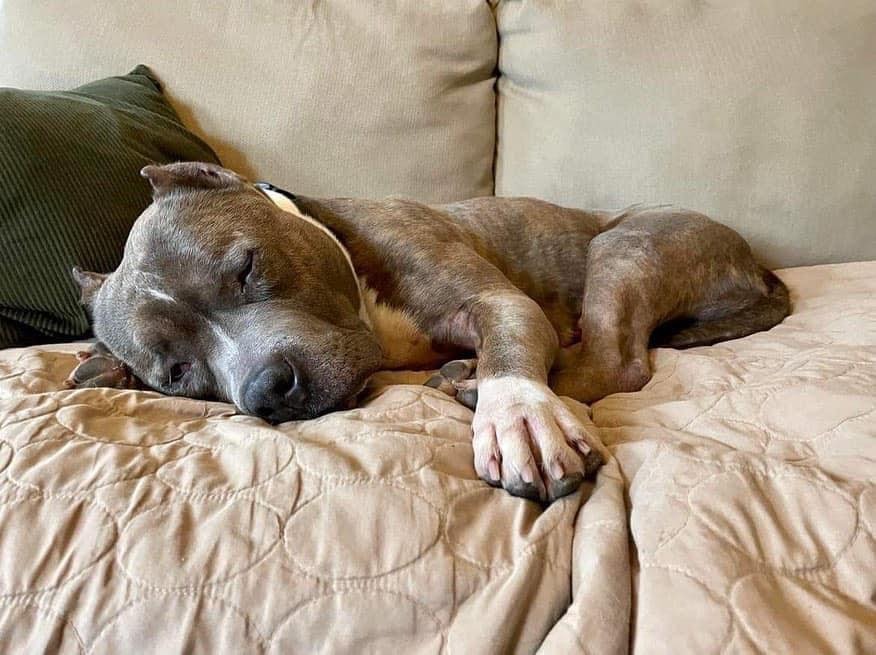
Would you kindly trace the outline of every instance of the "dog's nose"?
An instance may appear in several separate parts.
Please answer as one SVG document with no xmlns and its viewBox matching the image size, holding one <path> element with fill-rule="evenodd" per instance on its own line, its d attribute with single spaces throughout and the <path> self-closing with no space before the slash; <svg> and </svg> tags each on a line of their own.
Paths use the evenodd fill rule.
<svg viewBox="0 0 876 655">
<path fill-rule="evenodd" d="M 270 364 L 253 374 L 245 383 L 242 400 L 246 411 L 272 422 L 280 422 L 293 419 L 300 414 L 307 399 L 307 395 L 302 376 L 296 367 L 284 359 Z"/>
</svg>

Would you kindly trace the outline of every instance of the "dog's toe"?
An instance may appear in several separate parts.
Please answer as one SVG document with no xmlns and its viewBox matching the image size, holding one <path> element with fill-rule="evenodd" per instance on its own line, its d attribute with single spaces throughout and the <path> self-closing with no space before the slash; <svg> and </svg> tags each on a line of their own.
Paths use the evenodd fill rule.
<svg viewBox="0 0 876 655">
<path fill-rule="evenodd" d="M 511 495 L 539 502 L 543 502 L 545 498 L 543 485 L 534 482 L 528 483 L 517 477 L 504 483 L 504 489 Z"/>
<path fill-rule="evenodd" d="M 70 376 L 73 382 L 79 384 L 107 373 L 119 364 L 117 361 L 101 355 L 92 355 L 85 359 L 80 360 L 80 364 L 74 369 Z"/>
<path fill-rule="evenodd" d="M 476 388 L 459 390 L 456 394 L 456 399 L 462 404 L 472 410 L 476 409 L 478 398 L 478 392 Z"/>
<path fill-rule="evenodd" d="M 478 399 L 476 374 L 477 368 L 477 359 L 453 360 L 442 366 L 440 370 L 426 381 L 424 385 L 441 391 L 455 398 L 462 404 L 472 410 L 476 408 Z"/>
<path fill-rule="evenodd" d="M 580 487 L 584 480 L 584 475 L 576 472 L 559 480 L 551 480 L 548 485 L 547 489 L 549 498 L 552 501 L 575 492 Z"/>
<path fill-rule="evenodd" d="M 600 452 L 594 448 L 587 455 L 583 456 L 584 464 L 584 476 L 589 477 L 595 473 L 605 462 L 604 458 Z"/>
<path fill-rule="evenodd" d="M 428 379 L 424 384 L 425 386 L 436 389 L 450 396 L 456 397 L 458 391 L 451 381 L 440 374 L 435 374 Z"/>
<path fill-rule="evenodd" d="M 454 382 L 459 382 L 467 379 L 473 375 L 476 371 L 477 359 L 470 359 L 468 360 L 453 360 L 443 365 L 439 371 L 442 376 Z"/>
</svg>

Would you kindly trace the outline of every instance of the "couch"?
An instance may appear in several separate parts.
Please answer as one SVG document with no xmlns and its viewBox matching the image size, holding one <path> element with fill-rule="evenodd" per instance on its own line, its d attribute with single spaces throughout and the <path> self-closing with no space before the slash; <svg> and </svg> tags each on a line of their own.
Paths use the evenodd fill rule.
<svg viewBox="0 0 876 655">
<path fill-rule="evenodd" d="M 486 486 L 473 473 L 469 410 L 411 376 L 377 375 L 360 408 L 272 427 L 222 404 L 127 390 L 63 388 L 81 343 L 0 350 L 0 651 L 7 653 L 876 653 L 876 151 L 876 7 L 868 0 L 710 3 L 702 0 L 402 0 L 370 3 L 342 1 L 0 0 L 0 87 L 65 88 L 147 63 L 160 78 L 186 123 L 213 146 L 227 167 L 314 196 L 401 194 L 430 202 L 484 195 L 531 195 L 575 206 L 617 210 L 634 203 L 673 203 L 702 211 L 737 229 L 791 288 L 794 313 L 769 332 L 710 347 L 652 351 L 654 377 L 641 392 L 613 395 L 589 407 L 567 401 L 601 438 L 608 464 L 578 492 L 545 508 Z"/>
</svg>

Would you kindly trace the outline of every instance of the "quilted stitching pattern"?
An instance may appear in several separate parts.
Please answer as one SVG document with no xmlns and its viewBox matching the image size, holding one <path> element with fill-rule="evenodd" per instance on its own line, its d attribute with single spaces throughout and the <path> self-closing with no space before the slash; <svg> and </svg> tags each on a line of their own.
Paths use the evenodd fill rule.
<svg viewBox="0 0 876 655">
<path fill-rule="evenodd" d="M 482 484 L 474 475 L 469 435 L 471 412 L 439 392 L 420 386 L 391 386 L 359 409 L 274 428 L 259 420 L 235 415 L 225 404 L 164 397 L 154 393 L 112 390 L 63 390 L 62 380 L 74 363 L 75 345 L 0 352 L 0 649 L 4 652 L 127 652 L 184 653 L 391 652 L 471 652 L 471 634 L 477 634 L 480 651 L 532 653 L 568 604 L 571 539 L 580 492 L 545 510 Z"/>
<path fill-rule="evenodd" d="M 62 390 L 61 383 L 73 364 L 74 345 L 0 352 L 0 645 L 5 652 L 119 653 L 128 651 L 270 653 L 302 652 L 605 653 L 625 651 L 687 653 L 876 652 L 876 262 L 790 270 L 781 274 L 795 292 L 795 314 L 773 331 L 710 348 L 654 352 L 655 377 L 642 393 L 615 395 L 593 406 L 593 419 L 614 456 L 601 471 L 595 484 L 545 510 L 485 486 L 473 474 L 468 433 L 471 413 L 439 392 L 416 386 L 389 386 L 359 409 L 273 428 L 255 419 L 234 415 L 226 405 L 114 390 Z M 628 557 L 630 536 L 638 557 Z"/>
<path fill-rule="evenodd" d="M 876 263 L 792 269 L 781 274 L 794 291 L 795 313 L 770 333 L 686 352 L 659 350 L 653 354 L 657 375 L 642 393 L 610 397 L 594 406 L 593 417 L 627 477 L 631 504 L 630 525 L 638 556 L 636 650 L 649 653 L 876 653 L 876 544 L 872 526 L 876 473 Z"/>
</svg>

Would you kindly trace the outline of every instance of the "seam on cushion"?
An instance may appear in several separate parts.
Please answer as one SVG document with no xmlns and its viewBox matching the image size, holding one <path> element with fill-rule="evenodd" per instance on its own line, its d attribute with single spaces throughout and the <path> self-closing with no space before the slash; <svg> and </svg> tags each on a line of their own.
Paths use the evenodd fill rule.
<svg viewBox="0 0 876 655">
<path fill-rule="evenodd" d="M 495 64 L 492 72 L 493 82 L 491 89 L 493 97 L 493 145 L 490 170 L 491 182 L 491 190 L 490 195 L 496 196 L 496 187 L 499 146 L 499 81 L 503 76 L 499 63 L 502 50 L 502 36 L 499 27 L 497 13 L 500 0 L 484 0 L 489 7 L 492 20 L 492 25 L 496 40 L 496 45 L 494 54 Z"/>
<path fill-rule="evenodd" d="M 373 485 L 392 487 L 409 493 L 416 496 L 428 504 L 442 519 L 445 512 L 443 508 L 438 506 L 431 500 L 418 491 L 399 483 L 393 479 L 386 480 L 380 478 L 376 478 L 372 480 L 368 480 L 363 483 L 358 481 L 352 482 L 341 482 L 332 486 L 325 488 L 302 504 L 294 509 L 296 510 L 290 514 L 290 518 L 320 497 L 325 494 L 340 488 Z"/>
<path fill-rule="evenodd" d="M 803 440 L 797 439 L 791 439 L 781 436 L 770 428 L 766 428 L 771 434 L 772 438 L 779 441 L 803 443 L 810 443 L 822 440 L 824 438 L 830 436 L 836 431 L 848 422 L 856 421 L 875 413 L 876 409 L 871 409 L 857 415 L 845 418 L 833 427 L 822 432 L 808 439 Z"/>
<path fill-rule="evenodd" d="M 472 418 L 462 419 L 456 416 L 444 413 L 443 409 L 437 407 L 432 402 L 442 405 L 449 405 L 463 409 L 463 408 L 473 416 L 473 412 L 466 407 L 462 405 L 454 398 L 449 396 L 445 393 L 432 388 L 423 386 L 419 392 L 417 401 L 425 405 L 430 409 L 439 415 L 427 420 L 438 420 L 442 421 L 449 420 L 466 425 L 470 425 Z"/>
<path fill-rule="evenodd" d="M 572 566 L 564 564 L 553 559 L 540 552 L 544 547 L 543 543 L 546 535 L 529 544 L 513 555 L 515 560 L 507 564 L 496 565 L 478 561 L 458 553 L 451 548 L 452 556 L 475 567 L 488 572 L 491 576 L 504 574 L 515 570 L 521 562 L 529 558 L 541 560 L 548 567 L 571 573 Z M 456 543 L 447 541 L 448 545 Z"/>
<path fill-rule="evenodd" d="M 516 568 L 516 562 L 499 566 L 477 560 L 459 553 L 454 547 L 462 548 L 463 544 L 451 540 L 447 532 L 449 524 L 445 517 L 444 525 L 440 536 L 450 548 L 454 557 L 483 569 L 500 572 Z M 515 558 L 522 558 L 530 554 L 537 557 L 535 550 L 544 541 L 567 519 L 570 503 L 565 503 L 560 514 L 552 525 L 538 538 L 526 544 L 524 548 L 514 554 Z M 464 490 L 448 499 L 448 505 L 452 504 L 462 497 L 481 491 L 493 489 L 489 487 L 478 487 Z M 570 566 L 564 566 L 542 555 L 541 560 L 564 570 L 571 570 Z M 575 516 L 581 506 L 580 502 L 574 510 Z"/>
<path fill-rule="evenodd" d="M 681 450 L 676 450 L 672 453 L 673 457 L 709 466 L 711 468 L 719 467 L 721 470 L 711 474 L 696 484 L 698 485 L 713 477 L 725 473 L 729 469 L 748 472 L 767 477 L 774 477 L 772 473 L 767 473 L 766 469 L 757 467 L 749 463 L 743 463 L 730 461 L 722 462 L 697 456 Z M 756 462 L 765 466 L 772 464 L 771 469 L 779 469 L 774 473 L 799 477 L 808 480 L 805 476 L 800 474 L 801 470 L 817 472 L 823 474 L 822 469 L 811 467 L 798 467 L 786 460 L 768 459 L 757 459 Z M 836 491 L 841 495 L 851 504 L 856 504 L 850 493 L 843 490 L 837 483 L 830 480 L 829 482 L 837 485 Z M 730 452 L 749 457 L 753 454 L 730 448 Z M 823 485 L 828 484 L 816 476 L 812 476 L 815 481 Z"/>
<path fill-rule="evenodd" d="M 727 597 L 726 593 L 722 593 L 714 589 L 701 578 L 685 567 L 667 564 L 660 564 L 640 562 L 641 569 L 655 569 L 668 571 L 683 575 L 693 580 L 701 585 L 709 594 L 726 615 L 728 619 L 728 626 L 719 643 L 718 653 L 723 652 L 729 644 L 732 638 L 734 624 L 737 618 L 735 610 Z"/>
<path fill-rule="evenodd" d="M 782 361 L 776 370 L 771 371 L 766 379 L 760 380 L 750 380 L 740 379 L 735 382 L 731 380 L 729 386 L 721 391 L 718 395 L 725 395 L 745 389 L 758 390 L 769 387 L 773 391 L 786 388 L 788 383 L 788 377 L 792 377 L 795 371 L 811 361 L 811 349 L 798 353 L 799 357 L 790 362 Z M 819 379 L 819 381 L 833 380 L 847 375 L 853 370 L 861 367 L 861 362 L 840 358 L 823 356 L 817 361 L 841 362 L 848 365 L 843 371 L 835 372 L 828 378 Z M 654 387 L 672 377 L 675 373 L 682 355 L 675 357 L 673 371 L 668 375 L 654 383 Z M 686 354 L 685 358 L 698 358 L 705 359 L 709 362 L 725 363 L 726 360 L 700 355 Z M 683 397 L 673 397 L 672 401 L 683 400 L 693 400 L 697 396 L 692 396 L 686 391 Z M 809 383 L 809 379 L 802 379 L 791 382 L 797 386 Z M 712 409 L 713 405 L 704 409 L 694 420 Z M 790 373 L 777 381 L 775 377 L 785 373 Z M 789 364 L 796 364 L 795 368 L 786 371 Z M 739 354 L 734 352 L 734 359 L 738 359 Z M 814 350 L 825 350 L 821 347 Z M 685 430 L 687 425 L 679 429 Z M 647 394 L 647 388 L 642 391 Z M 724 381 L 719 377 L 717 381 Z"/>
<path fill-rule="evenodd" d="M 759 447 L 759 454 L 765 454 L 769 447 L 772 436 L 771 432 L 766 426 L 743 419 L 734 417 L 727 417 L 715 414 L 706 415 L 702 414 L 697 419 L 708 419 L 732 423 L 738 423 L 748 427 L 761 434 L 754 434 L 749 435 L 757 440 L 753 443 Z M 738 452 L 747 452 L 734 445 L 729 444 L 725 441 L 705 435 L 694 430 L 689 425 L 688 429 L 683 430 L 692 436 L 699 439 L 705 439 L 711 443 L 718 444 L 722 446 Z"/>
<path fill-rule="evenodd" d="M 731 586 L 728 595 L 731 607 L 733 607 L 732 596 L 738 586 L 744 581 L 757 575 L 763 575 L 767 573 L 774 577 L 780 577 L 791 582 L 804 583 L 800 586 L 811 586 L 814 581 L 816 585 L 845 597 L 855 605 L 865 609 L 869 609 L 869 607 L 858 600 L 843 593 L 841 589 L 824 584 L 820 582 L 781 573 L 777 576 L 775 571 L 756 571 L 740 577 Z M 756 645 L 761 648 L 762 652 L 770 652 L 769 648 L 762 645 L 756 637 L 757 633 L 749 623 L 745 620 L 744 616 L 736 614 L 734 610 L 734 614 L 745 630 L 747 636 Z"/>
<path fill-rule="evenodd" d="M 164 463 L 155 473 L 150 474 L 161 484 L 165 486 L 173 492 L 183 496 L 179 501 L 170 501 L 171 503 L 178 502 L 184 502 L 188 499 L 199 501 L 203 500 L 212 501 L 222 501 L 233 500 L 237 497 L 257 503 L 274 512 L 281 520 L 285 512 L 258 495 L 266 484 L 273 481 L 282 473 L 292 469 L 294 465 L 290 463 L 271 477 L 257 485 L 234 491 L 224 492 L 201 492 L 185 491 L 171 485 L 155 474 L 166 465 L 174 463 L 180 460 L 172 460 Z M 162 506 L 167 501 L 162 501 L 144 510 L 144 512 Z M 300 491 L 300 483 L 296 488 L 296 498 Z M 186 454 L 181 459 L 190 456 Z"/>
<path fill-rule="evenodd" d="M 719 592 L 713 588 L 688 568 L 669 564 L 658 564 L 654 563 L 640 562 L 641 569 L 658 569 L 672 572 L 683 575 L 699 583 L 713 598 L 722 609 L 728 618 L 728 625 L 726 630 L 720 641 L 718 652 L 723 652 L 729 644 L 732 638 L 734 624 L 737 618 L 735 610 L 730 602 L 726 593 Z"/>
<path fill-rule="evenodd" d="M 35 495 L 21 498 L 5 499 L 0 500 L 0 505 L 12 505 L 32 501 L 41 501 L 47 499 L 72 500 L 92 505 L 102 512 L 109 520 L 109 525 L 112 531 L 111 539 L 106 550 L 99 554 L 80 571 L 56 584 L 28 591 L 0 593 L 0 600 L 20 597 L 44 595 L 49 592 L 58 590 L 63 586 L 82 576 L 96 565 L 117 545 L 121 532 L 116 518 L 102 502 L 95 498 L 71 494 L 51 494 L 42 492 Z M 96 551 L 95 544 L 93 544 L 92 554 Z"/>
<path fill-rule="evenodd" d="M 164 466 L 189 456 L 189 452 L 180 457 L 160 463 L 155 470 L 138 476 L 115 479 L 92 487 L 70 491 L 62 491 L 56 492 L 23 480 L 10 476 L 7 467 L 6 476 L 10 483 L 20 488 L 31 488 L 36 492 L 42 494 L 89 494 L 114 485 L 130 481 L 144 479 L 154 475 Z M 70 431 L 74 438 L 51 437 L 31 442 L 23 446 L 20 450 L 33 446 L 38 446 L 45 443 L 56 442 L 74 443 L 78 441 L 82 443 L 96 443 L 106 445 L 116 445 L 123 446 L 128 445 L 111 442 L 101 442 L 81 437 L 77 433 Z M 168 446 L 176 441 L 158 445 L 152 447 Z"/>
<path fill-rule="evenodd" d="M 300 469 L 309 474 L 322 479 L 332 481 L 356 483 L 374 481 L 381 479 L 398 479 L 417 473 L 431 464 L 435 461 L 435 449 L 428 443 L 423 445 L 430 453 L 429 458 L 417 467 L 401 473 L 392 475 L 387 474 L 377 475 L 360 474 L 346 475 L 329 473 L 303 464 L 298 457 L 299 448 L 296 448 L 292 458 Z M 336 439 L 328 444 L 319 444 L 308 440 L 308 446 L 322 447 L 324 445 L 332 445 L 339 442 L 352 442 L 367 443 L 360 435 L 354 435 L 349 438 Z M 380 435 L 394 432 L 390 430 L 381 430 L 371 434 L 375 439 Z M 410 433 L 422 437 L 425 441 L 429 437 L 420 433 Z M 453 442 L 452 440 L 444 440 Z"/>
<path fill-rule="evenodd" d="M 446 524 L 446 518 L 442 509 L 418 492 L 390 481 L 373 480 L 368 483 L 402 490 L 418 498 L 432 508 L 438 519 L 438 526 L 436 530 L 434 539 L 426 545 L 416 557 L 410 561 L 377 574 L 354 576 L 324 577 L 315 572 L 313 568 L 301 564 L 295 557 L 286 539 L 286 525 L 303 509 L 325 495 L 337 489 L 347 487 L 364 486 L 366 485 L 342 483 L 321 492 L 295 509 L 282 525 L 280 540 L 283 544 L 283 549 L 287 559 L 301 572 L 317 580 L 325 582 L 364 580 L 374 580 L 383 578 L 406 568 L 421 560 L 428 552 L 432 550 L 441 538 L 443 531 L 442 524 Z"/>
<path fill-rule="evenodd" d="M 395 596 L 406 600 L 420 609 L 433 620 L 442 639 L 442 651 L 447 637 L 446 632 L 447 626 L 428 606 L 405 593 L 392 590 L 375 590 L 362 588 L 351 591 L 347 590 L 334 591 L 321 594 L 292 607 L 276 625 L 265 644 L 271 645 L 280 629 L 288 622 L 291 617 L 308 607 L 319 602 L 324 599 L 358 593 L 364 596 L 380 597 L 387 595 Z"/>
<path fill-rule="evenodd" d="M 87 650 L 83 639 L 77 628 L 65 614 L 48 606 L 40 604 L 37 599 L 29 599 L 25 600 L 20 598 L 0 599 L 0 605 L 11 607 L 20 607 L 35 608 L 69 626 L 78 644 L 81 653 L 85 653 Z"/>
<path fill-rule="evenodd" d="M 385 417 L 386 413 L 402 411 L 422 401 L 423 390 L 430 389 L 419 385 L 401 384 L 392 386 L 403 387 L 405 393 L 414 396 L 403 398 L 401 404 L 393 404 L 374 411 L 373 414 L 378 417 Z M 356 407 L 348 412 L 349 420 L 358 421 L 363 420 L 363 416 L 372 411 L 372 407 L 367 405 Z M 309 426 L 321 425 L 331 420 L 331 415 L 325 415 L 308 421 Z M 370 403 L 384 396 L 389 387 L 385 387 L 367 400 Z M 439 416 L 426 419 L 416 419 L 416 421 L 430 421 L 436 418 L 444 418 Z M 434 407 L 429 406 L 432 410 L 437 412 Z"/>
<path fill-rule="evenodd" d="M 719 393 L 711 404 L 701 409 L 701 411 L 677 429 L 680 431 L 687 431 L 693 423 L 700 419 L 703 415 L 712 410 L 724 399 L 726 393 Z"/>
<path fill-rule="evenodd" d="M 794 478 L 804 481 L 841 496 L 853 509 L 855 516 L 855 525 L 848 540 L 825 565 L 794 567 L 774 566 L 763 560 L 751 555 L 713 529 L 701 516 L 697 515 L 698 519 L 726 544 L 742 555 L 748 560 L 760 567 L 771 572 L 780 572 L 787 575 L 796 575 L 807 572 L 814 572 L 833 568 L 855 541 L 861 529 L 861 523 L 856 500 L 849 494 L 838 486 L 832 488 L 827 484 L 819 480 L 808 477 L 792 471 L 784 471 L 768 473 L 748 466 L 728 463 L 727 468 L 741 472 L 746 471 L 764 479 Z M 724 470 L 707 476 L 688 489 L 688 497 L 697 488 L 718 476 L 728 472 Z M 694 461 L 705 461 L 691 456 Z"/>
<path fill-rule="evenodd" d="M 114 441 L 107 439 L 100 439 L 88 436 L 59 421 L 57 415 L 60 410 L 69 408 L 86 407 L 100 411 L 100 409 L 90 405 L 82 403 L 83 404 L 65 405 L 55 410 L 52 415 L 52 419 L 57 425 L 71 434 L 83 440 L 98 443 L 144 449 L 165 446 L 184 439 L 185 434 L 179 427 L 180 436 L 163 442 L 152 444 L 142 444 Z M 136 417 L 110 409 L 107 413 L 111 417 L 130 420 Z"/>
<path fill-rule="evenodd" d="M 434 547 L 434 542 L 416 558 L 402 567 L 398 567 L 392 571 L 368 576 L 333 578 L 327 578 L 303 569 L 295 562 L 286 563 L 286 558 L 278 564 L 284 569 L 294 574 L 300 575 L 320 583 L 330 585 L 334 588 L 365 590 L 370 588 L 367 584 L 373 581 L 379 584 L 392 575 L 421 560 L 427 551 Z M 497 576 L 510 572 L 516 569 L 520 563 L 527 559 L 539 559 L 546 567 L 562 571 L 571 574 L 572 566 L 556 561 L 539 552 L 542 547 L 541 542 L 520 550 L 518 559 L 510 564 L 499 566 L 488 566 L 482 565 L 456 553 L 451 548 L 450 555 L 452 559 L 461 561 L 487 572 L 492 580 Z"/>
<path fill-rule="evenodd" d="M 876 491 L 876 486 L 868 485 L 858 494 L 857 504 L 857 510 L 860 521 L 869 534 L 872 539 L 876 540 L 876 526 L 870 524 L 863 510 L 864 497 L 867 493 Z"/>
<path fill-rule="evenodd" d="M 235 443 L 209 443 L 199 440 L 195 436 L 213 426 L 232 426 L 243 430 L 243 434 L 235 434 L 234 438 L 257 446 L 259 442 L 268 441 L 281 444 L 287 444 L 294 452 L 294 445 L 288 435 L 283 432 L 283 439 L 270 429 L 226 420 L 213 418 L 198 418 L 185 421 L 179 425 L 200 421 L 206 424 L 200 429 L 184 433 L 182 439 L 191 445 L 215 452 L 240 446 Z M 269 433 L 260 437 L 253 436 L 251 432 L 245 430 L 246 426 Z M 223 439 L 222 435 L 213 435 L 218 439 Z"/>
<path fill-rule="evenodd" d="M 268 649 L 269 643 L 255 622 L 238 606 L 222 597 L 199 591 L 173 590 L 166 590 L 164 593 L 140 596 L 125 604 L 112 616 L 104 624 L 89 645 L 87 652 L 91 652 L 96 644 L 107 630 L 118 621 L 120 616 L 133 607 L 163 596 L 174 596 L 195 599 L 205 598 L 226 606 L 243 619 L 247 626 L 251 627 L 264 651 Z"/>
<path fill-rule="evenodd" d="M 722 602 L 726 601 L 726 593 L 713 586 L 711 582 L 704 579 L 699 576 L 691 569 L 687 567 L 679 565 L 666 563 L 661 563 L 650 559 L 644 558 L 639 561 L 641 569 L 659 569 L 681 574 L 694 580 L 702 585 L 711 595 L 715 596 L 717 601 Z"/>
<path fill-rule="evenodd" d="M 168 586 L 152 584 L 134 576 L 122 563 L 121 558 L 124 552 L 117 544 L 114 560 L 125 577 L 138 586 L 155 591 L 168 592 L 175 592 L 188 589 L 192 590 L 218 586 L 226 583 L 249 571 L 264 561 L 275 549 L 282 540 L 285 526 L 283 519 L 274 509 L 255 498 L 246 498 L 247 502 L 261 507 L 266 510 L 276 519 L 278 532 L 278 536 L 262 554 L 248 565 L 240 570 L 226 576 L 203 582 Z M 121 542 L 124 533 L 133 521 L 147 513 L 160 509 L 159 515 L 168 514 L 172 506 L 190 503 L 201 503 L 201 500 L 188 497 L 178 501 L 160 503 L 135 515 L 129 519 L 124 529 L 118 533 L 117 542 Z M 237 498 L 231 503 L 238 503 Z"/>
<path fill-rule="evenodd" d="M 690 508 L 688 501 L 685 508 L 686 510 L 684 522 L 675 531 L 659 540 L 657 545 L 652 554 L 656 556 L 660 550 L 679 536 L 690 523 L 693 513 Z"/>
<path fill-rule="evenodd" d="M 624 532 L 626 529 L 626 522 L 615 519 L 603 519 L 583 524 L 579 527 L 585 529 L 593 527 L 595 528 L 608 527 L 621 528 Z"/>
<path fill-rule="evenodd" d="M 161 464 L 153 473 L 156 479 L 176 492 L 193 497 L 205 497 L 226 498 L 242 494 L 247 491 L 256 490 L 274 479 L 293 465 L 296 453 L 294 446 L 290 446 L 292 450 L 289 457 L 278 470 L 268 477 L 261 481 L 233 491 L 219 492 L 197 492 L 195 487 L 185 487 L 172 484 L 160 476 L 161 471 L 166 466 L 175 463 L 204 452 L 216 452 L 221 449 L 214 450 L 207 448 L 202 452 L 187 453 L 181 457 Z M 301 469 L 299 462 L 294 463 Z M 279 443 L 279 439 L 274 440 Z M 194 446 L 203 448 L 203 446 Z"/>
<path fill-rule="evenodd" d="M 57 412 L 63 406 L 57 399 L 58 392 L 47 392 L 39 394 L 28 394 L 19 398 L 23 398 L 27 397 L 32 398 L 43 396 L 47 398 L 53 406 L 40 413 L 10 420 L 7 419 L 12 418 L 13 414 L 0 413 L 0 430 L 4 430 L 18 424 L 24 423 L 26 421 L 36 420 Z M 15 412 L 15 415 L 29 411 L 25 409 Z M 0 404 L 5 399 L 0 396 Z"/>
<path fill-rule="evenodd" d="M 7 470 L 12 463 L 15 457 L 17 450 L 13 444 L 9 441 L 0 437 L 0 452 L 2 452 L 4 445 L 9 448 L 11 453 L 7 461 L 5 466 L 0 470 L 0 474 L 4 474 L 4 477 L 8 478 Z"/>
<path fill-rule="evenodd" d="M 177 595 L 182 597 L 195 598 L 199 598 L 203 597 L 217 602 L 230 608 L 248 624 L 254 631 L 258 640 L 266 651 L 269 646 L 269 640 L 259 628 L 255 620 L 250 617 L 240 606 L 223 596 L 212 593 L 210 589 L 199 590 L 201 591 L 187 590 L 182 590 L 178 592 L 169 592 L 169 595 Z"/>
<path fill-rule="evenodd" d="M 641 391 L 647 394 L 649 392 L 673 377 L 677 371 L 678 367 L 678 363 L 681 357 L 679 351 L 666 348 L 661 350 L 665 350 L 673 355 L 672 362 L 672 369 L 670 370 L 663 368 L 655 370 L 651 378 L 646 384 Z M 649 363 L 653 364 L 654 358 L 653 354 L 649 354 Z M 647 387 L 651 385 L 650 389 Z M 659 374 L 661 377 L 657 377 Z"/>
<path fill-rule="evenodd" d="M 653 454 L 646 461 L 647 470 L 644 480 L 636 485 L 638 494 L 638 490 L 642 488 L 646 488 L 654 476 L 658 468 L 657 465 L 658 460 L 663 456 L 663 453 L 666 449 L 665 443 L 661 441 L 657 445 Z"/>
<path fill-rule="evenodd" d="M 743 616 L 736 615 L 735 608 L 734 609 L 734 613 L 739 623 L 743 628 L 748 638 L 761 649 L 761 652 L 768 653 L 770 649 L 763 646 L 756 637 L 757 632 L 753 628 L 746 620 Z M 728 592 L 728 596 L 731 598 L 737 587 L 745 580 L 758 574 L 758 572 L 753 572 L 742 576 L 732 583 Z M 730 605 L 733 606 L 731 599 Z"/>
</svg>

